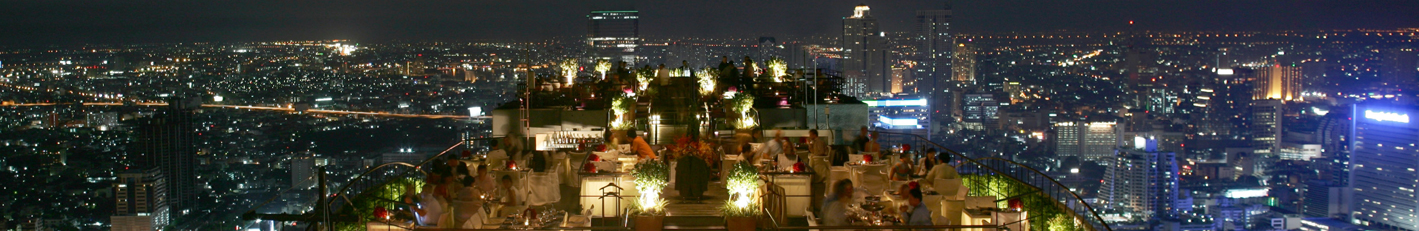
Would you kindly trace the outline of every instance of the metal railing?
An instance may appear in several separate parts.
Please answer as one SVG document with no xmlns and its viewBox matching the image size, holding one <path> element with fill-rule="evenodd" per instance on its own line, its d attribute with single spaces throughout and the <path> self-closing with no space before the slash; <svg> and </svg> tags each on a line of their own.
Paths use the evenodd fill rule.
<svg viewBox="0 0 1419 231">
<path fill-rule="evenodd" d="M 961 163 L 956 167 L 958 172 L 962 174 L 991 175 L 999 175 L 1035 188 L 1034 193 L 1041 193 L 1054 199 L 1055 205 L 1065 211 L 1070 211 L 1070 215 L 1090 231 L 1113 231 L 1110 227 L 1094 209 L 1077 194 L 1053 178 L 1031 167 L 1009 160 L 995 157 L 971 158 L 928 140 L 920 135 L 879 131 L 878 143 L 884 146 L 902 144 L 909 144 L 914 152 L 920 153 L 928 146 L 950 155 Z"/>
</svg>

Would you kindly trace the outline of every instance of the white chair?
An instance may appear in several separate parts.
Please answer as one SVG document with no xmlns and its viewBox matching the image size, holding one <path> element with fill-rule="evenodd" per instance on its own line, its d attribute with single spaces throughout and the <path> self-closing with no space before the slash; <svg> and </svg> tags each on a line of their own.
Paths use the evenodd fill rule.
<svg viewBox="0 0 1419 231">
<path fill-rule="evenodd" d="M 814 227 L 819 225 L 817 218 L 811 209 L 812 208 L 805 208 L 806 219 L 809 227 Z M 818 229 L 809 229 L 809 231 L 818 231 Z"/>
<path fill-rule="evenodd" d="M 970 188 L 964 187 L 962 179 L 935 179 L 933 184 L 936 191 L 941 195 L 941 199 L 939 203 L 941 207 L 940 211 L 943 219 L 953 225 L 958 224 L 961 220 L 962 213 L 966 207 L 966 198 Z"/>
<path fill-rule="evenodd" d="M 528 178 L 528 186 L 530 193 L 527 199 L 527 203 L 531 206 L 540 206 L 557 202 L 561 199 L 560 194 L 559 178 L 556 172 L 544 172 L 540 173 L 532 173 Z"/>
<path fill-rule="evenodd" d="M 885 165 L 865 165 L 859 167 L 858 177 L 854 182 L 862 186 L 862 187 L 869 195 L 878 195 L 885 191 L 888 183 L 888 181 L 885 172 Z"/>
<path fill-rule="evenodd" d="M 848 162 L 851 163 L 861 163 L 861 162 L 863 159 L 863 155 L 859 154 L 849 154 Z"/>
<path fill-rule="evenodd" d="M 828 191 L 828 193 L 831 193 L 832 189 L 831 190 L 832 184 L 844 179 L 851 179 L 853 174 L 849 167 L 841 166 L 830 166 L 829 169 L 830 172 L 828 182 L 829 189 L 824 191 Z"/>
</svg>

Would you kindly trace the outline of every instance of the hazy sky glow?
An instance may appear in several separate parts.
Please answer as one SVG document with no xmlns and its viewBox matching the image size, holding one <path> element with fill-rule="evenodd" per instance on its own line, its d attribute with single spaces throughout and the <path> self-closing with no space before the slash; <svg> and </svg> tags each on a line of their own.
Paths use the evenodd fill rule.
<svg viewBox="0 0 1419 231">
<path fill-rule="evenodd" d="M 841 18 L 851 14 L 851 7 L 859 3 L 869 4 L 887 31 L 912 30 L 915 9 L 943 8 L 944 1 L 912 0 L 802 0 L 780 1 L 737 0 L 641 1 L 534 0 L 516 1 L 468 0 L 361 0 L 339 1 L 214 0 L 177 0 L 133 1 L 129 0 L 29 1 L 0 0 L 0 45 L 25 45 L 84 42 L 249 41 L 287 39 L 432 40 L 549 38 L 555 36 L 572 36 L 585 33 L 585 14 L 592 9 L 640 9 L 643 37 L 703 36 L 707 37 L 792 36 L 836 33 Z M 1389 0 L 1204 0 L 1198 1 L 1118 0 L 1002 0 L 960 1 L 952 1 L 959 30 L 969 32 L 1037 31 L 1061 30 L 1113 31 L 1126 29 L 1126 21 L 1134 20 L 1138 29 L 1171 30 L 1237 30 L 1419 27 L 1419 1 Z"/>
</svg>

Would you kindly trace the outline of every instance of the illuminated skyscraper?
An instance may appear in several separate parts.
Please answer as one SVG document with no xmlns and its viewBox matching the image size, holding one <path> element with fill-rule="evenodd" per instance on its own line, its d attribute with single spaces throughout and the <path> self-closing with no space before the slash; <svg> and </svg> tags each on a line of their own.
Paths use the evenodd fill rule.
<svg viewBox="0 0 1419 231">
<path fill-rule="evenodd" d="M 877 20 L 870 15 L 869 8 L 866 4 L 855 6 L 853 16 L 843 18 L 843 33 L 839 43 L 843 50 L 842 60 L 843 66 L 843 74 L 847 81 L 844 88 L 846 94 L 860 97 L 875 93 L 884 93 L 889 91 L 890 81 L 888 76 L 890 64 L 887 58 L 886 40 L 878 27 Z"/>
<path fill-rule="evenodd" d="M 951 54 L 954 49 L 954 39 L 950 32 L 952 11 L 948 3 L 944 9 L 922 10 L 917 11 L 918 38 L 920 42 L 918 49 L 917 80 L 918 88 L 930 91 L 933 96 L 942 92 L 942 87 L 947 85 L 947 81 L 952 80 L 949 76 L 951 69 Z"/>
<path fill-rule="evenodd" d="M 162 228 L 169 223 L 169 212 L 166 202 L 166 190 L 162 177 L 157 168 L 150 168 L 146 170 L 134 170 L 117 174 L 117 179 L 113 184 L 113 194 L 116 204 L 115 211 L 111 218 L 112 230 L 133 231 L 149 231 Z"/>
<path fill-rule="evenodd" d="M 587 42 L 597 59 L 606 59 L 614 61 L 624 61 L 630 64 L 638 64 L 639 58 L 636 54 L 640 44 L 638 11 L 630 10 L 628 11 L 593 11 L 587 16 L 589 20 Z"/>
<path fill-rule="evenodd" d="M 1419 125 L 1411 121 L 1411 114 L 1419 111 L 1417 107 L 1382 104 L 1361 104 L 1352 107 L 1353 123 L 1352 130 L 1350 182 L 1353 193 L 1350 203 L 1352 223 L 1388 230 L 1419 230 L 1419 196 L 1414 193 L 1419 184 L 1419 147 L 1414 146 L 1419 142 Z"/>
<path fill-rule="evenodd" d="M 1288 66 L 1274 65 L 1273 66 L 1260 68 L 1256 69 L 1253 84 L 1253 100 L 1260 100 L 1273 99 L 1287 101 L 1298 101 L 1302 100 L 1301 94 L 1302 86 L 1302 81 L 1301 68 Z"/>
<path fill-rule="evenodd" d="M 974 83 L 975 79 L 976 54 L 974 45 L 964 43 L 958 43 L 954 49 L 951 68 L 952 68 L 953 81 L 965 83 Z"/>
<path fill-rule="evenodd" d="M 1177 210 L 1174 206 L 1173 201 L 1179 192 L 1178 177 L 1179 168 L 1174 152 L 1159 152 L 1156 148 L 1156 141 L 1150 141 L 1145 150 L 1122 150 L 1118 156 L 1113 158 L 1107 169 L 1101 193 L 1108 202 L 1107 206 L 1123 210 L 1132 211 L 1141 215 L 1145 218 L 1168 218 L 1174 216 Z"/>
<path fill-rule="evenodd" d="M 1054 123 L 1053 128 L 1056 133 L 1056 155 L 1061 157 L 1076 156 L 1084 160 L 1105 160 L 1114 156 L 1114 150 L 1120 143 L 1118 139 L 1118 124 L 1112 121 L 1108 122 L 1098 121 L 1094 122 L 1078 121 L 1063 121 Z"/>
<path fill-rule="evenodd" d="M 159 169 L 166 190 L 167 204 L 172 218 L 182 217 L 195 209 L 197 189 L 195 166 L 195 160 L 197 152 L 194 112 L 201 102 L 192 98 L 175 98 L 169 102 L 168 106 L 151 117 L 140 121 L 137 127 L 135 143 L 137 152 L 141 155 L 139 166 Z"/>
</svg>

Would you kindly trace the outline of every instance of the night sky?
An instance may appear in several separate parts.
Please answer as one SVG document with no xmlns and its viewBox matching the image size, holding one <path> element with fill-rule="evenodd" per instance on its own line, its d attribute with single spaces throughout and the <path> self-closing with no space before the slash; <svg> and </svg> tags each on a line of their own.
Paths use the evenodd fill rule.
<svg viewBox="0 0 1419 231">
<path fill-rule="evenodd" d="M 650 0 L 635 1 L 563 0 L 357 0 L 342 1 L 272 0 L 0 0 L 0 45 L 23 46 L 48 44 L 219 41 L 258 41 L 296 39 L 354 39 L 362 41 L 408 40 L 536 39 L 585 34 L 585 15 L 591 10 L 638 9 L 641 13 L 641 36 L 655 38 L 690 36 L 723 38 L 732 37 L 827 35 L 839 33 L 841 18 L 851 14 L 852 7 L 862 2 L 870 5 L 885 31 L 912 31 L 916 9 L 944 8 L 945 2 L 937 0 L 694 0 L 684 1 Z M 970 1 L 954 0 L 956 30 L 967 32 L 1049 31 L 1053 30 L 1104 31 L 1126 30 L 1127 20 L 1134 20 L 1139 30 L 1243 30 L 1419 27 L 1419 1 L 1395 0 L 1216 0 L 1174 1 L 1145 0 L 1123 1 L 1089 0 L 986 0 Z"/>
</svg>

